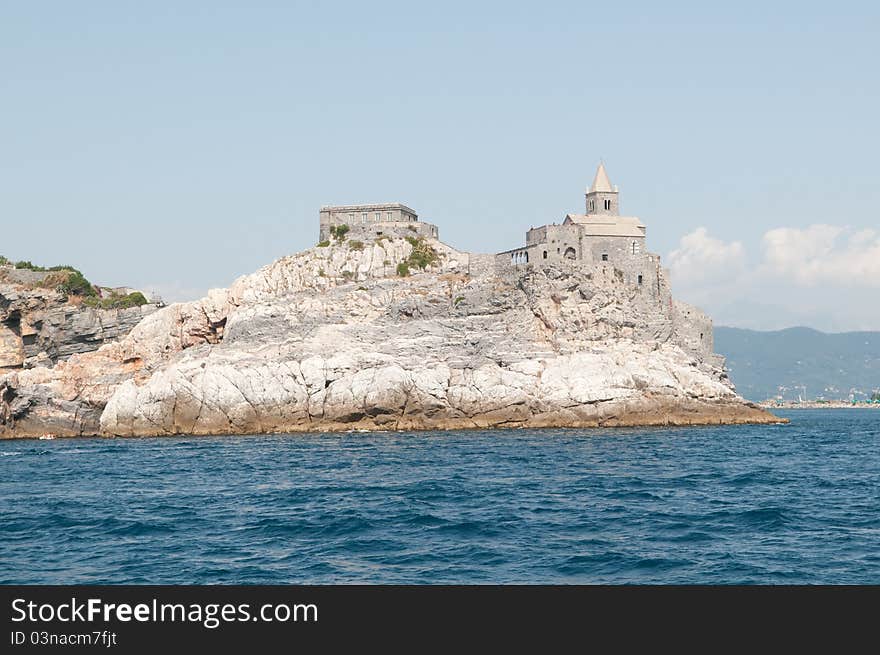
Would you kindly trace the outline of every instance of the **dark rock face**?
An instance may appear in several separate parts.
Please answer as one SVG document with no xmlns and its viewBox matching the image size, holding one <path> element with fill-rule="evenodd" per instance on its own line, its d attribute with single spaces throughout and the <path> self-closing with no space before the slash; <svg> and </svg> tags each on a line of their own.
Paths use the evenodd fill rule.
<svg viewBox="0 0 880 655">
<path fill-rule="evenodd" d="M 94 351 L 104 344 L 122 338 L 145 317 L 158 309 L 155 305 L 113 310 L 97 309 L 69 303 L 64 295 L 54 290 L 11 284 L 0 284 L 0 372 L 37 366 L 51 366 L 76 354 Z"/>
</svg>

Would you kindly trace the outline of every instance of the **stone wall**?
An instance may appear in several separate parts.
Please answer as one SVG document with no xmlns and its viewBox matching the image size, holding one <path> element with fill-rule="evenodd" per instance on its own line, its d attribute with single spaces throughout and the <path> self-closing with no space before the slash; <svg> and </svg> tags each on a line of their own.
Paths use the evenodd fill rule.
<svg viewBox="0 0 880 655">
<path fill-rule="evenodd" d="M 714 347 L 713 324 L 712 319 L 706 314 L 697 308 L 676 299 L 673 304 L 673 320 L 678 343 L 687 351 L 697 355 L 702 360 L 713 355 Z"/>
<path fill-rule="evenodd" d="M 365 242 L 369 242 L 381 237 L 395 238 L 416 237 L 432 238 L 437 239 L 439 232 L 435 225 L 419 221 L 413 222 L 382 222 L 348 225 L 349 230 L 346 234 L 347 239 L 361 240 Z M 321 241 L 331 240 L 329 226 L 321 225 Z"/>
</svg>

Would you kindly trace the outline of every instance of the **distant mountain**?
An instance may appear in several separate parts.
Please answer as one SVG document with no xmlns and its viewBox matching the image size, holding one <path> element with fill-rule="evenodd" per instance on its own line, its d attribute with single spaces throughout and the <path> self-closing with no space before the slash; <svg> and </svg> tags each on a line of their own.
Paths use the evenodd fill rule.
<svg viewBox="0 0 880 655">
<path fill-rule="evenodd" d="M 880 386 L 880 332 L 823 333 L 805 326 L 767 332 L 719 326 L 715 328 L 715 351 L 727 357 L 727 367 L 739 393 L 749 400 L 759 401 L 781 395 L 787 400 L 796 400 L 800 395 L 807 399 L 849 399 L 852 395 L 857 399 L 869 398 Z"/>
</svg>

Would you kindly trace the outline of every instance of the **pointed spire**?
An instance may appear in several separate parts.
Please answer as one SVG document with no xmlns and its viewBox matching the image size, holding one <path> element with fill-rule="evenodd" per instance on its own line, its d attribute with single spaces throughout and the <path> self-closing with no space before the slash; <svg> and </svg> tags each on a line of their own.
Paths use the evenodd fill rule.
<svg viewBox="0 0 880 655">
<path fill-rule="evenodd" d="M 596 172 L 595 177 L 589 191 L 590 193 L 601 192 L 614 192 L 615 190 L 612 186 L 604 166 L 604 162 L 600 162 Z"/>
</svg>

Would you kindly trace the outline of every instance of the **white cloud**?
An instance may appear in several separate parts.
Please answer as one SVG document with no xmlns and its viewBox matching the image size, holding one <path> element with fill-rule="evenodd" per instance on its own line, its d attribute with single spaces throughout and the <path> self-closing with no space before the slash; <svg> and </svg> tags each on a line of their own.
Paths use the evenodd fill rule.
<svg viewBox="0 0 880 655">
<path fill-rule="evenodd" d="M 702 227 L 684 236 L 668 257 L 674 296 L 702 307 L 721 324 L 767 329 L 775 329 L 800 324 L 831 331 L 863 329 L 880 329 L 880 306 L 871 287 L 880 288 L 880 233 L 871 229 L 854 230 L 831 225 L 818 224 L 802 228 L 778 228 L 767 231 L 761 239 L 760 258 L 751 266 L 749 254 L 740 241 L 728 242 L 713 237 Z"/>
<path fill-rule="evenodd" d="M 847 228 L 817 223 L 804 229 L 792 228 L 779 228 L 768 231 L 762 239 L 765 266 L 770 274 L 787 277 L 799 284 L 809 286 L 825 283 L 831 283 L 852 286 L 880 287 L 880 234 L 873 230 L 866 229 L 854 232 Z"/>
<path fill-rule="evenodd" d="M 727 243 L 711 236 L 706 228 L 701 227 L 682 237 L 678 247 L 669 254 L 669 268 L 674 289 L 684 290 L 695 301 L 702 302 L 707 294 L 727 293 L 729 284 L 744 274 L 746 263 L 746 254 L 742 244 L 738 241 Z"/>
</svg>

